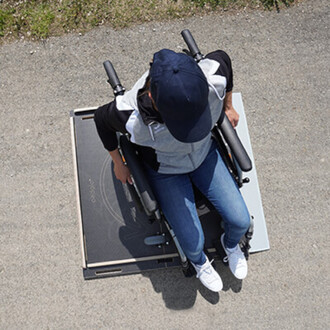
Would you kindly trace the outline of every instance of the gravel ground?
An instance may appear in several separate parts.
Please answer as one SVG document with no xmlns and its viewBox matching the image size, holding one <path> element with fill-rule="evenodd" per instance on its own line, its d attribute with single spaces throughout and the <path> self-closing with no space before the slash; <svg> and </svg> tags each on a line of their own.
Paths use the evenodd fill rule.
<svg viewBox="0 0 330 330">
<path fill-rule="evenodd" d="M 246 328 L 269 329 L 324 329 L 329 328 L 329 223 L 329 63 L 329 0 L 313 0 L 281 12 L 245 12 L 232 15 L 213 15 L 179 20 L 163 23 L 151 23 L 120 31 L 102 27 L 84 35 L 71 35 L 50 39 L 43 43 L 17 42 L 0 47 L 0 140 L 1 171 L 0 208 L 1 225 L 0 238 L 0 329 L 46 329 L 96 328 L 131 329 L 235 329 Z M 271 247 L 271 251 L 254 254 L 249 261 L 249 275 L 243 283 L 237 282 L 220 264 L 220 272 L 224 281 L 224 291 L 219 294 L 209 293 L 195 278 L 185 279 L 179 270 L 166 270 L 85 282 L 82 277 L 69 120 L 69 111 L 75 108 L 99 105 L 108 102 L 112 94 L 106 82 L 102 62 L 107 59 L 112 60 L 125 86 L 129 88 L 146 68 L 153 53 L 163 47 L 179 50 L 185 45 L 179 31 L 189 27 L 204 53 L 221 47 L 232 56 L 235 73 L 235 91 L 242 93 L 255 157 Z"/>
</svg>

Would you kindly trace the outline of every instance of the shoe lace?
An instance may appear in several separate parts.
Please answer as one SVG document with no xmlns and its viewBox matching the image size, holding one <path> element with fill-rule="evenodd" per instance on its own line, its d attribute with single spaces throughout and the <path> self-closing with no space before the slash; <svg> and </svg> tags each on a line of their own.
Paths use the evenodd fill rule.
<svg viewBox="0 0 330 330">
<path fill-rule="evenodd" d="M 212 271 L 211 265 L 214 261 L 214 259 L 212 259 L 212 260 L 207 263 L 206 263 L 199 267 L 198 268 L 197 276 L 195 277 L 199 278 L 202 274 L 203 272 L 207 272 L 206 273 L 210 271 L 211 273 Z"/>
</svg>

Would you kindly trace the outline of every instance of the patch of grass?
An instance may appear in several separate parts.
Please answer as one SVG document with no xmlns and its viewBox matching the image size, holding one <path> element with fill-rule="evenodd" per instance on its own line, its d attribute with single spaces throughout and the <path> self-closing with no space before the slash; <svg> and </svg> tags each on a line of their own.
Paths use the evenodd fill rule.
<svg viewBox="0 0 330 330">
<path fill-rule="evenodd" d="M 192 2 L 196 4 L 198 6 L 203 8 L 204 7 L 209 7 L 213 9 L 217 8 L 218 7 L 226 8 L 232 5 L 234 5 L 238 3 L 243 1 L 233 0 L 192 0 Z"/>
<path fill-rule="evenodd" d="M 181 17 L 189 15 L 193 6 L 182 1 L 168 1 L 164 0 L 162 1 L 154 0 L 144 1 L 128 0 L 124 1 L 120 0 L 113 0 L 114 6 L 110 7 L 109 14 L 111 25 L 116 28 L 120 28 L 130 26 L 133 24 L 155 20 L 163 20 Z"/>
<path fill-rule="evenodd" d="M 15 10 L 13 9 L 1 9 L 0 7 L 0 37 L 2 37 L 5 35 L 5 31 L 9 29 L 11 29 L 14 24 L 13 13 L 14 15 Z"/>
<path fill-rule="evenodd" d="M 10 1 L 7 1 L 10 3 L 0 3 L 0 36 L 4 37 L 7 36 L 18 37 L 22 35 L 31 36 L 37 39 L 42 39 L 48 37 L 50 32 L 50 28 L 55 18 L 53 7 L 45 1 L 34 1 L 24 2 L 22 1 L 18 3 Z"/>
<path fill-rule="evenodd" d="M 284 4 L 287 8 L 288 7 L 295 1 L 293 0 L 260 0 L 264 7 L 270 10 L 271 9 L 275 7 L 278 12 L 279 12 L 280 8 L 280 5 Z"/>
<path fill-rule="evenodd" d="M 40 4 L 34 7 L 29 7 L 23 12 L 23 16 L 21 17 L 22 23 L 23 21 L 22 27 L 29 30 L 32 36 L 34 36 L 39 39 L 43 39 L 48 37 L 50 32 L 50 28 L 55 18 L 55 14 L 49 4 Z"/>
<path fill-rule="evenodd" d="M 67 32 L 76 31 L 84 32 L 96 26 L 105 24 L 114 28 L 119 28 L 128 27 L 138 23 L 148 22 L 154 20 L 165 20 L 174 18 L 191 16 L 195 14 L 202 15 L 214 11 L 228 10 L 247 7 L 254 8 L 262 6 L 267 9 L 278 8 L 288 6 L 292 3 L 299 0 L 19 0 L 0 1 L 0 42 L 17 38 L 21 38 L 44 39 L 52 35 L 60 35 Z"/>
<path fill-rule="evenodd" d="M 62 1 L 62 5 L 58 7 L 58 22 L 64 30 L 69 30 L 80 28 L 85 28 L 89 26 L 93 27 L 101 23 L 105 19 L 107 12 L 107 6 L 109 1 L 98 0 L 94 1 L 86 0 L 76 0 L 74 1 Z"/>
</svg>

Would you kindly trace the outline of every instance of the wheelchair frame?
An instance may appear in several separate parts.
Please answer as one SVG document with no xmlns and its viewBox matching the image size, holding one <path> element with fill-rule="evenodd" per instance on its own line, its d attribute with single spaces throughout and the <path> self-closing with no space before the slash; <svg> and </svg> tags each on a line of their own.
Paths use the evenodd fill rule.
<svg viewBox="0 0 330 330">
<path fill-rule="evenodd" d="M 137 207 L 145 212 L 151 222 L 156 221 L 163 221 L 169 232 L 178 252 L 185 276 L 193 276 L 194 270 L 184 253 L 176 236 L 160 209 L 146 178 L 143 168 L 133 143 L 129 141 L 129 135 L 119 135 L 119 150 L 124 161 L 130 170 L 132 177 L 133 185 L 127 185 L 131 195 Z M 236 132 L 223 111 L 218 124 L 212 130 L 212 135 L 217 143 L 219 152 L 225 163 L 229 171 L 240 188 L 250 181 L 248 177 L 243 178 L 243 171 L 248 173 L 252 168 L 252 163 Z M 112 88 L 115 96 L 122 95 L 125 93 L 125 89 L 122 85 L 112 64 L 109 60 L 103 63 L 109 79 L 108 81 Z M 190 50 L 183 50 L 187 55 L 192 56 L 197 63 L 204 58 L 189 30 L 183 30 L 181 34 Z M 247 260 L 249 256 L 250 243 L 253 233 L 253 218 L 251 218 L 251 223 L 250 227 L 240 241 L 240 245 Z M 160 246 L 164 244 L 170 244 L 164 233 L 159 234 L 145 238 L 144 243 L 148 245 L 153 245 Z M 224 259 L 225 255 L 219 239 L 213 243 L 224 264 L 228 264 Z"/>
</svg>

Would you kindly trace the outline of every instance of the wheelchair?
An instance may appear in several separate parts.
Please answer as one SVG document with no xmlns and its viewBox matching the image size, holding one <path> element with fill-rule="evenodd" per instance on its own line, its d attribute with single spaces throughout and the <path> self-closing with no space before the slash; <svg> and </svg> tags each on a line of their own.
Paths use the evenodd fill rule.
<svg viewBox="0 0 330 330">
<path fill-rule="evenodd" d="M 133 185 L 127 185 L 131 196 L 137 208 L 146 214 L 150 222 L 159 221 L 163 222 L 171 237 L 169 237 L 163 233 L 158 233 L 153 236 L 145 237 L 144 244 L 151 246 L 156 246 L 169 245 L 171 240 L 173 241 L 180 259 L 184 275 L 188 277 L 194 275 L 195 271 L 185 255 L 175 234 L 162 212 L 149 185 L 137 148 L 129 139 L 129 135 L 118 134 L 119 148 L 123 161 L 128 167 L 132 176 Z M 221 156 L 228 169 L 239 188 L 250 181 L 248 177 L 243 177 L 243 172 L 249 172 L 252 168 L 252 163 L 234 128 L 232 126 L 223 110 L 217 125 L 212 130 L 212 137 L 216 142 Z M 108 82 L 111 86 L 115 97 L 125 94 L 125 89 L 122 85 L 114 68 L 110 61 L 105 61 L 103 64 L 108 77 Z M 188 48 L 183 50 L 187 55 L 192 57 L 197 63 L 204 58 L 189 30 L 183 30 L 181 34 Z M 253 220 L 251 216 L 251 223 L 250 227 L 241 239 L 239 244 L 247 259 L 249 258 L 250 240 L 252 239 L 254 227 Z M 227 265 L 226 255 L 218 237 L 213 243 L 216 252 L 225 265 Z M 196 206 L 206 202 L 210 210 L 214 208 L 198 190 L 195 186 L 194 189 Z M 204 250 L 206 254 L 209 255 L 208 251 Z"/>
</svg>

